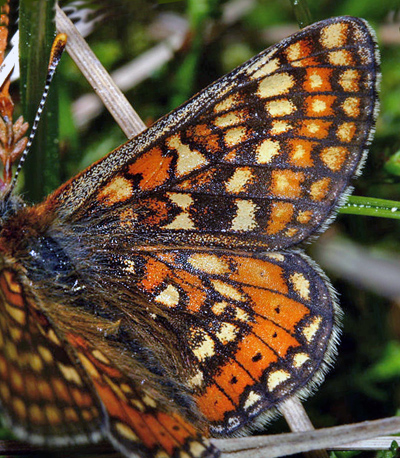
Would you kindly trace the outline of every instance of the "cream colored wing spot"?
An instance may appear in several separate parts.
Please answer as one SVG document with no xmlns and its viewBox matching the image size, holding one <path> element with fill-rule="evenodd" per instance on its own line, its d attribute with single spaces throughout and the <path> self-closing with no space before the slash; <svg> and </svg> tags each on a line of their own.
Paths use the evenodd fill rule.
<svg viewBox="0 0 400 458">
<path fill-rule="evenodd" d="M 297 228 L 290 228 L 286 230 L 284 234 L 287 237 L 292 237 L 297 234 L 298 230 Z"/>
<path fill-rule="evenodd" d="M 281 149 L 280 142 L 277 140 L 268 139 L 264 139 L 256 148 L 256 159 L 259 164 L 266 164 L 271 162 L 274 157 L 280 153 Z"/>
<path fill-rule="evenodd" d="M 114 426 L 116 430 L 121 436 L 130 441 L 135 442 L 139 442 L 140 440 L 138 436 L 135 433 L 126 423 L 116 422 Z"/>
<path fill-rule="evenodd" d="M 287 94 L 291 88 L 295 85 L 295 80 L 293 76 L 287 73 L 275 73 L 275 74 L 268 76 L 261 80 L 258 86 L 257 93 L 261 98 L 267 98 Z"/>
<path fill-rule="evenodd" d="M 237 289 L 230 284 L 222 281 L 220 280 L 211 280 L 211 283 L 216 291 L 222 295 L 222 296 L 227 298 L 231 300 L 240 301 L 245 301 L 246 297 Z"/>
<path fill-rule="evenodd" d="M 136 399 L 130 399 L 130 404 L 136 409 L 141 412 L 145 412 L 146 408 L 144 404 L 140 401 Z"/>
<path fill-rule="evenodd" d="M 326 177 L 315 182 L 310 186 L 310 195 L 312 199 L 316 201 L 320 201 L 324 199 L 328 193 L 330 184 L 331 183 L 331 179 Z"/>
<path fill-rule="evenodd" d="M 269 53 L 249 67 L 246 71 L 249 76 L 251 80 L 256 80 L 271 74 L 280 68 L 280 63 L 279 58 L 271 59 L 272 55 L 277 51 L 273 51 L 272 53 Z"/>
<path fill-rule="evenodd" d="M 257 205 L 253 202 L 249 200 L 243 200 L 237 199 L 235 203 L 236 203 L 236 213 L 233 219 L 232 218 L 231 229 L 235 231 L 250 231 L 256 228 L 258 225 L 256 218 Z"/>
<path fill-rule="evenodd" d="M 346 50 L 339 50 L 335 51 L 331 51 L 328 56 L 329 63 L 332 65 L 339 66 L 349 66 L 353 64 L 353 61 L 352 56 L 350 52 Z"/>
<path fill-rule="evenodd" d="M 344 91 L 350 92 L 355 92 L 359 91 L 359 86 L 360 74 L 358 70 L 352 69 L 348 69 L 344 71 L 343 71 L 340 76 L 338 80 L 339 85 L 343 88 Z"/>
<path fill-rule="evenodd" d="M 349 122 L 343 122 L 338 128 L 336 134 L 339 140 L 346 143 L 350 143 L 352 140 L 356 132 L 356 127 L 355 123 Z"/>
<path fill-rule="evenodd" d="M 41 345 L 40 344 L 37 348 L 38 351 L 44 362 L 48 364 L 52 364 L 54 359 L 53 360 L 53 356 L 50 350 L 47 348 Z"/>
<path fill-rule="evenodd" d="M 203 385 L 204 379 L 204 375 L 202 371 L 198 370 L 195 375 L 194 375 L 189 379 L 188 383 L 191 388 L 195 388 L 200 387 Z"/>
<path fill-rule="evenodd" d="M 69 366 L 67 366 L 59 362 L 58 361 L 57 365 L 64 377 L 67 381 L 75 383 L 77 385 L 81 386 L 82 384 L 82 380 L 78 373 L 73 367 Z"/>
<path fill-rule="evenodd" d="M 226 131 L 224 135 L 224 140 L 227 147 L 232 147 L 241 143 L 246 140 L 247 136 L 247 132 L 245 127 L 234 127 L 236 128 L 231 128 Z"/>
<path fill-rule="evenodd" d="M 152 408 L 156 408 L 157 407 L 157 403 L 156 402 L 152 397 L 147 394 L 145 394 L 142 398 L 142 402 L 147 406 Z"/>
<path fill-rule="evenodd" d="M 207 358 L 213 356 L 215 353 L 215 344 L 211 337 L 203 330 L 201 329 L 192 328 L 193 341 L 190 343 L 192 351 L 194 355 L 199 361 L 203 361 Z"/>
<path fill-rule="evenodd" d="M 106 364 L 110 364 L 110 360 L 99 350 L 97 349 L 93 351 L 92 350 L 92 354 L 95 359 L 102 363 Z"/>
<path fill-rule="evenodd" d="M 245 401 L 243 406 L 244 410 L 248 410 L 249 409 L 256 404 L 261 400 L 262 400 L 262 396 L 258 393 L 253 391 L 250 391 L 247 396 L 246 401 Z"/>
<path fill-rule="evenodd" d="M 321 323 L 322 321 L 322 317 L 318 316 L 314 317 L 313 317 L 310 323 L 303 327 L 302 332 L 308 343 L 310 343 L 320 328 Z"/>
<path fill-rule="evenodd" d="M 238 327 L 230 323 L 225 322 L 221 324 L 220 328 L 215 334 L 219 341 L 224 345 L 235 340 L 236 339 L 239 332 L 240 331 Z"/>
<path fill-rule="evenodd" d="M 282 369 L 278 370 L 276 370 L 270 373 L 268 377 L 267 386 L 269 391 L 272 392 L 273 390 L 291 377 L 290 373 Z"/>
<path fill-rule="evenodd" d="M 194 268 L 201 271 L 211 275 L 216 274 L 225 274 L 230 272 L 229 264 L 220 257 L 213 254 L 203 253 L 195 253 L 188 258 L 188 263 Z"/>
<path fill-rule="evenodd" d="M 310 115 L 312 115 L 317 116 L 322 114 L 327 111 L 328 107 L 326 101 L 321 98 L 315 97 L 313 97 L 309 107 L 311 112 Z"/>
<path fill-rule="evenodd" d="M 195 224 L 187 213 L 182 213 L 178 215 L 177 215 L 175 219 L 169 224 L 163 227 L 167 228 L 165 229 L 176 230 L 188 230 L 193 229 L 195 228 Z"/>
<path fill-rule="evenodd" d="M 296 354 L 295 354 L 293 358 L 293 366 L 297 369 L 304 365 L 304 363 L 305 363 L 310 360 L 310 356 L 306 353 L 304 352 L 300 352 Z"/>
<path fill-rule="evenodd" d="M 235 194 L 241 193 L 246 191 L 247 185 L 252 183 L 254 179 L 253 171 L 249 168 L 241 167 L 243 168 L 237 168 L 234 173 L 225 184 L 225 188 L 228 193 Z"/>
<path fill-rule="evenodd" d="M 348 156 L 349 152 L 347 148 L 338 146 L 340 147 L 327 147 L 322 150 L 320 154 L 320 157 L 323 163 L 331 170 L 336 172 L 340 171 Z"/>
<path fill-rule="evenodd" d="M 350 117 L 357 118 L 360 114 L 360 99 L 356 97 L 349 97 L 342 103 L 342 108 L 346 115 Z"/>
<path fill-rule="evenodd" d="M 243 113 L 239 111 L 235 111 L 237 112 L 229 112 L 220 116 L 216 117 L 213 122 L 215 126 L 219 128 L 230 127 L 242 123 Z"/>
<path fill-rule="evenodd" d="M 175 193 L 169 192 L 171 193 L 167 193 L 168 196 L 171 201 L 183 210 L 188 210 L 189 208 L 193 203 L 193 199 L 190 195 L 182 193 Z"/>
<path fill-rule="evenodd" d="M 324 82 L 323 78 L 321 76 L 318 71 L 313 72 L 315 73 L 310 73 L 309 77 L 308 78 L 308 82 L 311 88 L 315 90 L 319 89 L 322 85 L 323 87 Z"/>
<path fill-rule="evenodd" d="M 270 259 L 280 262 L 284 262 L 285 260 L 285 258 L 283 254 L 277 253 L 266 253 L 265 256 Z"/>
<path fill-rule="evenodd" d="M 279 135 L 283 133 L 285 133 L 292 129 L 293 129 L 293 125 L 290 123 L 286 121 L 282 120 L 277 120 L 279 121 L 273 121 L 272 124 L 270 132 L 271 135 Z"/>
<path fill-rule="evenodd" d="M 348 24 L 342 23 L 335 23 L 323 28 L 321 31 L 320 42 L 324 47 L 329 49 L 337 47 L 342 47 L 346 45 L 348 33 L 347 35 Z"/>
<path fill-rule="evenodd" d="M 166 145 L 170 148 L 175 150 L 177 154 L 176 175 L 180 177 L 188 173 L 207 165 L 208 161 L 198 150 L 192 149 L 188 146 L 182 143 L 179 134 L 175 134 L 166 140 Z"/>
<path fill-rule="evenodd" d="M 12 306 L 11 306 L 6 302 L 3 304 L 6 312 L 12 319 L 21 325 L 25 325 L 26 323 L 26 316 L 25 311 L 16 307 Z"/>
<path fill-rule="evenodd" d="M 310 284 L 309 280 L 306 279 L 302 273 L 297 272 L 293 274 L 289 277 L 290 281 L 294 290 L 303 298 L 301 299 L 308 300 L 310 299 Z"/>
<path fill-rule="evenodd" d="M 221 315 L 226 311 L 227 307 L 229 307 L 229 303 L 226 302 L 226 301 L 222 301 L 220 302 L 216 302 L 212 305 L 211 309 L 215 316 L 217 316 L 217 317 Z"/>
<path fill-rule="evenodd" d="M 303 42 L 299 41 L 295 43 L 294 43 L 287 48 L 286 51 L 286 55 L 288 60 L 291 61 L 295 61 L 302 58 L 303 56 L 302 43 Z"/>
<path fill-rule="evenodd" d="M 267 110 L 272 117 L 286 116 L 291 114 L 295 112 L 297 108 L 296 107 L 290 100 L 286 99 L 278 99 L 280 100 L 275 100 L 267 102 L 265 106 Z"/>
<path fill-rule="evenodd" d="M 107 185 L 102 188 L 98 194 L 98 199 L 102 204 L 107 205 L 111 205 L 122 202 L 126 201 L 132 197 L 133 189 L 133 185 L 131 181 L 127 179 L 122 176 L 117 176 L 110 181 Z"/>
<path fill-rule="evenodd" d="M 60 347 L 62 346 L 62 345 L 59 339 L 55 333 L 53 329 L 50 328 L 46 335 L 51 341 L 51 342 Z"/>
<path fill-rule="evenodd" d="M 237 94 L 231 94 L 223 99 L 222 101 L 217 103 L 214 107 L 214 112 L 217 113 L 223 112 L 232 109 L 240 102 L 239 98 Z"/>
<path fill-rule="evenodd" d="M 78 356 L 80 361 L 87 372 L 90 376 L 90 377 L 94 379 L 98 379 L 101 377 L 98 371 L 91 361 L 82 353 L 78 351 Z"/>
<path fill-rule="evenodd" d="M 156 301 L 159 302 L 168 307 L 174 307 L 178 305 L 179 303 L 180 295 L 178 289 L 173 285 L 169 284 L 162 292 L 158 294 L 155 298 Z"/>
<path fill-rule="evenodd" d="M 251 320 L 251 318 L 249 314 L 242 309 L 238 307 L 236 307 L 235 310 L 235 318 L 240 321 L 244 323 L 249 323 Z"/>
</svg>

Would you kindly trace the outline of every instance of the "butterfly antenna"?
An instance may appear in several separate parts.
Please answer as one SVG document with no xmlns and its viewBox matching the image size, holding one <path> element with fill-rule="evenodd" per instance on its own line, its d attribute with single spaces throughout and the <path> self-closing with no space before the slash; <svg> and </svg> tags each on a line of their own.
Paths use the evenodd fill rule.
<svg viewBox="0 0 400 458">
<path fill-rule="evenodd" d="M 16 184 L 18 176 L 22 168 L 28 154 L 34 138 L 36 134 L 38 126 L 49 91 L 50 86 L 59 62 L 66 45 L 67 39 L 67 34 L 58 34 L 55 39 L 52 46 L 50 56 L 46 80 L 41 100 L 39 104 L 28 140 L 27 144 L 21 156 L 14 176 L 11 185 L 7 194 L 10 195 Z"/>
</svg>

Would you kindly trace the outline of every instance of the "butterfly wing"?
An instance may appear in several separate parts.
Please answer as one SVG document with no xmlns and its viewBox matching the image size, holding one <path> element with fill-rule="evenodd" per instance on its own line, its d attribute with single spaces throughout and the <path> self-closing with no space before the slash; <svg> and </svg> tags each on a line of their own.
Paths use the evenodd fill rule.
<svg viewBox="0 0 400 458">
<path fill-rule="evenodd" d="M 219 456 L 219 451 L 205 439 L 195 427 L 179 415 L 175 406 L 170 406 L 169 412 L 165 412 L 165 407 L 160 405 L 157 393 L 152 395 L 145 379 L 139 388 L 132 382 L 132 378 L 128 377 L 100 350 L 82 336 L 69 332 L 66 337 L 71 346 L 76 350 L 79 360 L 90 375 L 96 391 L 100 398 L 107 412 L 107 434 L 110 442 L 127 456 L 142 456 L 146 457 L 165 456 L 173 457 L 185 452 L 190 457 L 213 458 Z"/>
<path fill-rule="evenodd" d="M 195 249 L 175 250 L 164 249 L 132 255 L 125 262 L 127 276 L 135 275 L 138 291 L 146 295 L 149 300 L 182 316 L 175 331 L 190 350 L 196 371 L 190 377 L 189 386 L 193 389 L 200 409 L 210 423 L 212 434 L 227 434 L 244 425 L 261 412 L 270 409 L 295 393 L 306 394 L 322 379 L 335 351 L 339 310 L 335 302 L 335 296 L 329 283 L 310 259 L 300 252 L 281 252 L 253 255 Z"/>
<path fill-rule="evenodd" d="M 20 383 L 28 357 L 50 370 L 33 374 L 33 386 L 48 382 L 47 375 L 64 381 L 64 391 L 79 379 L 87 390 L 92 419 L 79 431 L 86 405 L 73 399 L 65 408 L 78 415 L 78 422 L 64 422 L 67 410 L 54 410 L 44 421 L 57 424 L 57 413 L 62 420 L 49 437 L 74 436 L 89 438 L 105 435 L 125 454 L 188 451 L 194 456 L 213 456 L 218 453 L 201 438 L 208 422 L 214 434 L 230 433 L 291 395 L 304 394 L 320 379 L 334 352 L 338 312 L 329 283 L 308 258 L 299 251 L 264 253 L 287 248 L 320 231 L 347 192 L 351 178 L 357 174 L 373 130 L 377 103 L 377 53 L 373 36 L 365 21 L 343 17 L 314 24 L 255 57 L 193 98 L 189 102 L 61 187 L 39 206 L 21 211 L 20 218 L 31 223 L 29 234 L 42 251 L 41 291 L 54 292 L 55 280 L 66 282 L 60 308 L 44 299 L 40 305 L 17 289 L 34 283 L 35 261 L 27 255 L 18 259 L 30 279 L 23 283 L 12 268 L 3 270 L 2 296 L 0 330 L 6 343 L 0 366 L 2 402 L 13 424 L 22 428 L 22 436 L 31 439 L 48 435 L 44 428 L 31 425 L 35 398 Z M 22 362 L 16 361 L 14 344 L 19 334 L 25 347 L 34 335 L 39 339 L 23 352 Z M 46 361 L 38 346 L 55 351 Z M 10 385 L 20 397 L 16 400 L 6 390 Z M 18 319 L 28 321 L 31 328 L 28 333 Z M 50 394 L 44 392 L 38 400 L 48 402 Z M 180 408 L 179 399 L 187 401 L 186 410 Z M 195 397 L 197 407 L 189 401 Z"/>
<path fill-rule="evenodd" d="M 93 390 L 87 376 L 81 368 L 75 364 L 58 332 L 52 325 L 44 313 L 42 307 L 21 273 L 10 265 L 0 269 L 0 341 L 1 345 L 0 364 L 0 387 L 2 412 L 8 424 L 19 437 L 37 444 L 61 445 L 99 441 L 102 437 L 105 424 L 103 408 Z"/>
<path fill-rule="evenodd" d="M 149 244 L 193 244 L 236 248 L 281 249 L 291 246 L 320 231 L 348 190 L 349 182 L 358 172 L 373 131 L 377 105 L 378 56 L 372 32 L 364 21 L 356 18 L 343 17 L 326 20 L 312 25 L 263 52 L 209 87 L 139 136 L 119 148 L 58 190 L 45 205 L 48 209 L 54 207 L 62 218 L 74 221 L 99 219 L 102 230 L 121 232 L 121 221 L 125 232 L 131 232 Z"/>
<path fill-rule="evenodd" d="M 2 410 L 8 424 L 19 437 L 34 443 L 56 446 L 74 445 L 90 442 L 96 442 L 107 437 L 116 448 L 124 452 L 126 456 L 154 457 L 160 454 L 173 457 L 177 450 L 188 452 L 189 456 L 206 458 L 217 457 L 220 453 L 203 438 L 198 429 L 182 417 L 176 408 L 169 406 L 169 410 L 159 402 L 164 397 L 151 388 L 148 378 L 145 387 L 140 387 L 140 370 L 136 366 L 136 377 L 128 377 L 118 365 L 113 363 L 101 348 L 105 336 L 92 333 L 91 342 L 83 337 L 79 324 L 85 317 L 79 310 L 71 315 L 63 312 L 54 303 L 47 304 L 31 291 L 21 275 L 10 266 L 0 271 L 0 339 L 2 350 L 0 357 L 0 389 Z M 53 326 L 47 316 L 57 313 L 57 327 Z M 78 335 L 72 329 L 79 329 Z M 119 355 L 113 355 L 116 361 Z M 43 313 L 48 308 L 49 314 Z M 93 342 L 99 343 L 96 347 Z"/>
</svg>

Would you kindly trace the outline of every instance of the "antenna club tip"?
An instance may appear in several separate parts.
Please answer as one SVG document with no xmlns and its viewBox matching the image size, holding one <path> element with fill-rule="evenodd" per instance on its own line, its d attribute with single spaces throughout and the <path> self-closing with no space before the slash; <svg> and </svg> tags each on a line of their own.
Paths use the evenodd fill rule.
<svg viewBox="0 0 400 458">
<path fill-rule="evenodd" d="M 65 45 L 67 41 L 67 34 L 63 33 L 58 33 L 55 39 L 57 41 L 61 42 Z"/>
<path fill-rule="evenodd" d="M 50 61 L 54 60 L 52 59 L 59 60 L 65 48 L 67 41 L 67 35 L 64 33 L 59 33 L 55 38 L 52 47 Z"/>
</svg>

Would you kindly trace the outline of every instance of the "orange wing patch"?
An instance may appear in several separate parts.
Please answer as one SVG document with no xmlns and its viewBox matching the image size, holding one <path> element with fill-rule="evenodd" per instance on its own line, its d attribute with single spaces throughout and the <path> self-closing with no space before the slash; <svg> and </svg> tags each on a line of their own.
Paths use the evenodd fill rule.
<svg viewBox="0 0 400 458">
<path fill-rule="evenodd" d="M 166 275 L 146 275 L 146 284 L 142 281 L 140 289 L 149 299 L 155 300 L 162 306 L 169 308 L 171 302 L 175 310 L 188 315 L 187 322 L 194 322 L 187 332 L 181 329 L 181 338 L 191 350 L 194 361 L 200 372 L 190 382 L 201 411 L 209 420 L 215 433 L 227 433 L 250 420 L 258 411 L 274 404 L 285 397 L 288 386 L 307 384 L 309 372 L 324 370 L 323 356 L 329 351 L 334 334 L 335 305 L 330 297 L 325 280 L 318 275 L 303 255 L 292 253 L 273 253 L 267 256 L 250 256 L 222 253 L 217 251 L 175 250 L 156 250 L 149 254 L 142 253 L 130 257 L 136 272 L 150 272 L 158 262 L 158 270 Z"/>
</svg>

